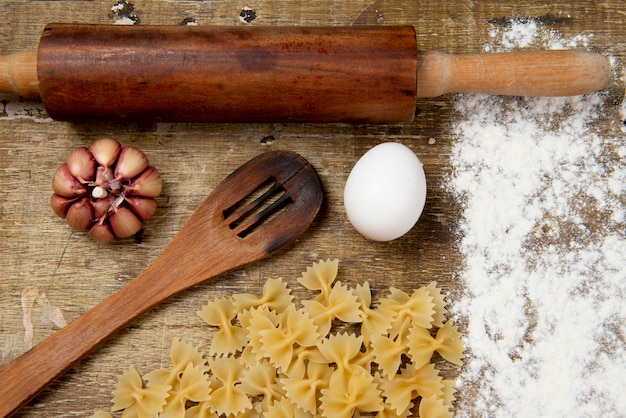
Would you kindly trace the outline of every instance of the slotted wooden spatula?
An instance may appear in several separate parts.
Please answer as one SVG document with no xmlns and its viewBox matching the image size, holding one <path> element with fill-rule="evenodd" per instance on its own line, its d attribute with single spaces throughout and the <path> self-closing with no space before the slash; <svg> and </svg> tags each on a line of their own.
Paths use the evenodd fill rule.
<svg viewBox="0 0 626 418">
<path fill-rule="evenodd" d="M 0 370 L 0 417 L 11 415 L 110 336 L 165 299 L 194 285 L 263 258 L 290 242 L 306 229 L 314 219 L 321 205 L 323 194 L 321 182 L 315 170 L 303 157 L 290 152 L 275 151 L 262 154 L 243 165 L 216 187 L 163 252 L 147 269 L 125 287 Z"/>
</svg>

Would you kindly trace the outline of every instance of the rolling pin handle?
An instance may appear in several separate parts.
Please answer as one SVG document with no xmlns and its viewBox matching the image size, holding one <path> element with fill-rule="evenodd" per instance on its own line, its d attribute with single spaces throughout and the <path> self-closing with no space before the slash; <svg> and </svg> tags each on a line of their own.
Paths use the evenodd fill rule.
<svg viewBox="0 0 626 418">
<path fill-rule="evenodd" d="M 17 94 L 25 98 L 36 99 L 40 98 L 38 77 L 37 72 L 37 51 L 23 51 L 10 55 L 4 56 L 0 56 L 0 93 Z"/>
<path fill-rule="evenodd" d="M 599 54 L 578 50 L 540 50 L 468 55 L 453 55 L 435 51 L 418 52 L 417 98 L 431 98 L 450 93 L 479 93 L 515 96 L 571 96 L 589 93 L 606 88 L 610 82 L 611 74 L 609 61 L 606 57 Z"/>
</svg>

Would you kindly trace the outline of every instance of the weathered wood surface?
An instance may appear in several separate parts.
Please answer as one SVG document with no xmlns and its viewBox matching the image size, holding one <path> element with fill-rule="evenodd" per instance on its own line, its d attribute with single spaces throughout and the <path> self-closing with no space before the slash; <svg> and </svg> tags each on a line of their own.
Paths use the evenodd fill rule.
<svg viewBox="0 0 626 418">
<path fill-rule="evenodd" d="M 318 170 L 325 186 L 326 200 L 320 217 L 299 241 L 271 258 L 180 294 L 155 309 L 109 341 L 45 391 L 21 412 L 20 416 L 87 416 L 97 409 L 109 409 L 112 390 L 119 374 L 132 364 L 144 373 L 168 362 L 170 342 L 177 336 L 207 347 L 212 334 L 195 313 L 208 299 L 237 292 L 257 292 L 268 277 L 284 277 L 299 297 L 308 296 L 295 281 L 306 267 L 322 258 L 340 258 L 340 279 L 354 284 L 368 280 L 377 294 L 394 285 L 407 291 L 436 279 L 453 298 L 460 289 L 454 275 L 462 261 L 458 253 L 456 224 L 461 206 L 446 191 L 446 176 L 451 173 L 450 154 L 455 116 L 452 107 L 454 96 L 418 101 L 416 119 L 411 123 L 387 125 L 309 124 L 73 124 L 48 121 L 40 104 L 3 96 L 0 111 L 0 365 L 23 353 L 24 329 L 20 296 L 26 287 L 37 287 L 71 321 L 138 275 L 163 249 L 206 196 L 228 173 L 255 155 L 271 149 L 288 149 L 304 155 Z M 417 29 L 420 48 L 456 53 L 481 53 L 490 40 L 489 31 L 509 18 L 538 18 L 565 36 L 592 34 L 590 49 L 615 57 L 620 70 L 626 57 L 626 9 L 622 0 L 595 2 L 561 1 L 409 1 L 405 0 L 285 1 L 131 1 L 119 10 L 113 1 L 15 1 L 0 1 L 0 55 L 36 48 L 42 27 L 48 22 L 112 23 L 121 18 L 137 20 L 140 25 L 180 23 L 191 18 L 201 25 L 242 25 L 239 15 L 244 5 L 257 12 L 253 25 L 308 25 L 413 24 Z M 51 174 L 71 150 L 105 135 L 142 149 L 163 175 L 164 189 L 156 215 L 135 238 L 106 245 L 94 242 L 81 233 L 74 233 L 49 210 Z M 417 226 L 406 237 L 390 243 L 367 242 L 352 229 L 343 212 L 342 190 L 351 167 L 367 149 L 383 141 L 399 141 L 411 147 L 423 161 L 430 188 L 425 212 Z M 619 80 L 611 85 L 606 108 L 609 116 L 600 120 L 599 132 L 619 122 L 617 109 L 623 97 L 623 86 Z M 34 345 L 54 332 L 53 327 L 39 322 L 41 309 L 36 303 L 31 316 L 34 327 Z"/>
</svg>

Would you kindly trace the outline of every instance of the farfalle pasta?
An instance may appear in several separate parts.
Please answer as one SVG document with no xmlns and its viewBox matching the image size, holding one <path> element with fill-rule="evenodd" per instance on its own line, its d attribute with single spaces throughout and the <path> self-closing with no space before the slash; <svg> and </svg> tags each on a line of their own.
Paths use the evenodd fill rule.
<svg viewBox="0 0 626 418">
<path fill-rule="evenodd" d="M 393 312 L 393 317 L 392 330 L 390 333 L 393 337 L 408 332 L 408 328 L 414 323 L 425 328 L 431 328 L 434 321 L 435 309 L 434 299 L 430 292 L 427 288 L 423 287 L 416 290 L 410 295 L 407 294 L 400 289 L 390 288 L 390 295 L 380 300 L 380 308 Z"/>
<path fill-rule="evenodd" d="M 296 406 L 306 412 L 314 415 L 317 411 L 318 394 L 324 389 L 328 388 L 331 376 L 334 370 L 328 363 L 309 362 L 307 365 L 306 376 L 302 378 L 281 378 L 280 381 L 284 388 L 286 393 L 286 397 Z"/>
<path fill-rule="evenodd" d="M 353 291 L 337 282 L 330 291 L 327 298 L 321 301 L 313 300 L 309 300 L 303 301 L 304 310 L 313 321 L 317 328 L 317 332 L 322 338 L 329 334 L 333 320 L 339 320 L 345 323 L 358 323 L 362 322 L 361 305 Z"/>
<path fill-rule="evenodd" d="M 372 336 L 386 334 L 391 327 L 394 317 L 393 312 L 382 308 L 373 309 L 371 306 L 371 290 L 368 282 L 363 283 L 365 284 L 355 286 L 354 292 L 361 306 L 360 307 L 362 319 L 361 328 L 361 335 L 363 338 L 365 345 L 369 345 Z"/>
<path fill-rule="evenodd" d="M 239 388 L 245 367 L 237 358 L 228 356 L 208 360 L 213 374 L 219 383 L 212 393 L 212 401 L 209 406 L 210 410 L 218 414 L 233 415 L 241 414 L 252 407 L 251 401 L 244 391 Z"/>
<path fill-rule="evenodd" d="M 462 365 L 463 345 L 456 327 L 449 323 L 445 323 L 437 332 L 435 337 L 432 336 L 428 329 L 415 325 L 411 328 L 407 339 L 408 353 L 414 366 L 420 367 L 430 361 L 432 354 L 436 351 L 445 359 L 450 362 L 457 365 Z"/>
<path fill-rule="evenodd" d="M 371 412 L 375 412 L 383 410 L 383 402 L 380 389 L 369 372 L 362 369 L 355 369 L 349 377 L 347 382 L 341 382 L 341 385 L 334 385 L 331 383 L 328 388 L 320 390 L 322 395 L 321 400 L 320 412 L 326 417 L 341 418 L 349 418 L 353 416 L 356 411 Z"/>
<path fill-rule="evenodd" d="M 131 366 L 127 371 L 120 376 L 113 395 L 113 402 L 112 411 L 116 411 L 123 410 L 122 417 L 153 418 L 162 412 L 169 394 L 171 386 L 167 385 L 160 385 L 144 386 L 142 379 L 137 370 Z"/>
<path fill-rule="evenodd" d="M 286 392 L 282 384 L 276 380 L 277 375 L 275 367 L 268 360 L 264 360 L 251 365 L 244 371 L 239 388 L 250 397 L 261 398 L 261 406 L 263 410 L 267 410 L 272 405 L 276 402 L 281 400 L 285 396 Z"/>
<path fill-rule="evenodd" d="M 214 336 L 209 351 L 211 355 L 218 355 L 233 354 L 243 348 L 246 343 L 246 333 L 244 329 L 232 323 L 237 315 L 237 310 L 234 301 L 230 298 L 220 298 L 205 305 L 198 314 L 208 324 L 212 326 L 217 326 L 219 330 Z"/>
<path fill-rule="evenodd" d="M 175 389 L 178 381 L 179 374 L 184 371 L 188 364 L 198 367 L 204 373 L 208 371 L 207 361 L 197 348 L 190 344 L 179 339 L 174 339 L 171 346 L 170 354 L 170 358 L 172 362 L 172 367 L 165 369 L 158 369 L 149 373 L 144 376 L 148 386 L 165 385 Z"/>
<path fill-rule="evenodd" d="M 260 297 L 252 294 L 239 294 L 233 295 L 233 300 L 238 312 L 243 312 L 251 308 L 262 307 L 267 307 L 276 312 L 282 312 L 291 304 L 293 297 L 286 284 L 280 279 L 268 279 L 265 283 L 262 289 L 262 294 Z"/>
<path fill-rule="evenodd" d="M 311 299 L 295 304 L 289 288 L 282 279 L 270 279 L 265 282 L 260 295 L 245 293 L 214 299 L 202 307 L 198 314 L 208 325 L 217 329 L 206 357 L 200 349 L 180 339 L 174 339 L 171 350 L 172 367 L 155 370 L 142 377 L 132 366 L 120 377 L 114 393 L 112 412 L 122 411 L 121 417 L 201 418 L 287 418 L 374 416 L 378 418 L 418 416 L 423 417 L 452 417 L 451 409 L 455 398 L 454 382 L 441 377 L 431 358 L 436 351 L 444 362 L 462 365 L 463 343 L 457 327 L 448 321 L 444 295 L 434 282 L 408 293 L 392 287 L 373 307 L 372 294 L 368 282 L 352 288 L 338 280 L 338 260 L 314 262 L 296 281 L 315 294 Z M 113 417 L 107 412 L 97 412 L 94 418 Z M 335 325 L 342 327 L 342 331 L 337 331 Z"/>
<path fill-rule="evenodd" d="M 372 337 L 370 344 L 374 360 L 380 368 L 383 375 L 392 378 L 396 375 L 403 361 L 403 356 L 408 352 L 407 341 L 406 337 L 402 333 L 394 337 L 387 335 L 376 335 Z"/>
<path fill-rule="evenodd" d="M 290 365 L 295 357 L 296 353 L 300 347 L 314 347 L 318 342 L 319 335 L 317 332 L 317 328 L 312 320 L 303 311 L 297 310 L 294 306 L 290 306 L 284 312 L 276 328 L 265 329 L 260 331 L 261 339 L 261 343 L 259 347 L 259 354 L 263 357 L 268 358 L 276 367 L 281 369 L 285 372 L 289 369 Z"/>
<path fill-rule="evenodd" d="M 392 409 L 399 413 L 409 408 L 412 400 L 418 396 L 424 398 L 430 397 L 443 398 L 445 385 L 443 384 L 443 380 L 439 375 L 433 364 L 428 364 L 418 369 L 409 364 L 404 368 L 402 368 L 400 373 L 392 379 L 382 378 L 380 382 L 386 401 Z"/>
<path fill-rule="evenodd" d="M 211 400 L 211 387 L 208 375 L 204 373 L 199 367 L 195 366 L 192 363 L 188 363 L 183 372 L 179 374 L 176 389 L 168 392 L 167 402 L 160 416 L 175 418 L 184 418 L 186 406 L 188 402 L 205 402 Z"/>
<path fill-rule="evenodd" d="M 298 282 L 306 288 L 313 291 L 319 291 L 320 293 L 316 296 L 315 300 L 320 301 L 326 301 L 330 294 L 333 282 L 335 281 L 338 271 L 338 260 L 326 260 L 328 261 L 316 263 L 306 269 L 306 270 L 298 280 Z"/>
</svg>

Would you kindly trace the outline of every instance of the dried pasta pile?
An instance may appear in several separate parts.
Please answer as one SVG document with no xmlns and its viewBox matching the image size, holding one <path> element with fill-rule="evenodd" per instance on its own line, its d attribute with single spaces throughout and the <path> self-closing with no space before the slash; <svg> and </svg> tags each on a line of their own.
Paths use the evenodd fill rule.
<svg viewBox="0 0 626 418">
<path fill-rule="evenodd" d="M 456 365 L 462 365 L 463 345 L 456 327 L 446 320 L 445 298 L 434 282 L 409 294 L 394 288 L 372 308 L 371 292 L 368 283 L 351 288 L 337 280 L 338 260 L 315 263 L 297 281 L 317 295 L 297 309 L 290 291 L 281 279 L 269 279 L 263 286 L 262 295 L 240 294 L 211 301 L 199 311 L 200 317 L 217 331 L 206 356 L 197 348 L 180 340 L 174 340 L 171 349 L 172 368 L 154 370 L 142 377 L 133 366 L 120 377 L 114 392 L 112 411 L 123 411 L 122 417 L 178 417 L 182 418 L 239 417 L 321 417 L 346 418 L 367 414 L 379 417 L 407 417 L 418 400 L 420 417 L 451 417 L 451 405 L 454 399 L 453 381 L 443 379 L 431 361 L 435 350 L 444 359 Z M 354 332 L 335 332 L 337 324 L 353 324 Z M 111 417 L 110 413 L 98 412 L 93 418 Z"/>
</svg>

